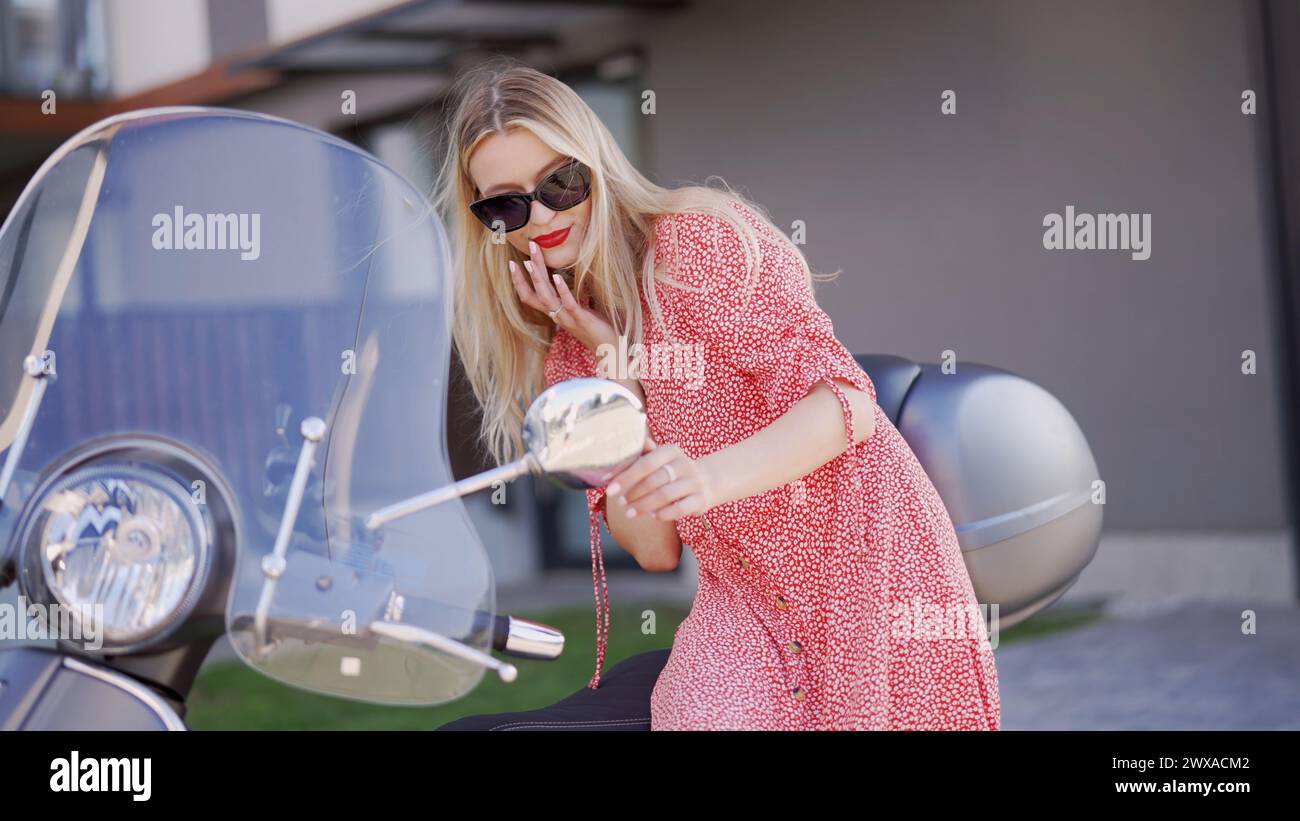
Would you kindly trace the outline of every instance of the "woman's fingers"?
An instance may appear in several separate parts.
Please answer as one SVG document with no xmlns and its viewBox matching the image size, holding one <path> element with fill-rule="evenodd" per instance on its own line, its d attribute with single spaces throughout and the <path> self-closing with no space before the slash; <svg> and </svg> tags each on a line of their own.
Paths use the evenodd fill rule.
<svg viewBox="0 0 1300 821">
<path fill-rule="evenodd" d="M 537 310 L 548 313 L 559 307 L 568 307 L 557 292 L 555 285 L 551 282 L 541 249 L 535 242 L 529 241 L 530 258 L 524 261 L 522 268 L 512 260 L 508 262 L 512 280 L 524 304 Z"/>
<path fill-rule="evenodd" d="M 659 447 L 647 431 L 645 450 L 639 459 L 613 479 L 607 486 L 607 493 L 618 496 L 627 509 L 627 516 L 648 515 L 655 518 L 674 520 L 683 516 L 696 515 L 706 509 L 705 500 L 708 496 L 696 463 L 684 454 L 676 444 Z M 673 475 L 664 469 L 664 465 L 672 465 Z"/>
<path fill-rule="evenodd" d="M 693 472 L 693 462 L 686 458 L 676 445 L 666 445 L 644 455 L 617 477 L 612 484 L 618 488 L 615 493 L 621 492 L 621 498 L 627 506 L 635 507 L 642 497 L 667 483 L 684 477 Z M 663 466 L 672 464 L 672 476 Z"/>
<path fill-rule="evenodd" d="M 700 515 L 707 510 L 706 497 L 701 493 L 692 493 L 656 511 L 655 517 L 661 520 L 673 521 L 688 516 Z"/>
<path fill-rule="evenodd" d="M 599 355 L 598 346 L 605 344 L 616 346 L 618 342 L 618 337 L 613 326 L 596 312 L 581 305 L 576 299 L 564 278 L 558 274 L 553 274 L 552 278 L 563 310 L 557 315 L 557 319 L 578 336 L 588 348 Z"/>
<path fill-rule="evenodd" d="M 557 292 L 560 303 L 564 310 L 561 316 L 566 315 L 575 322 L 583 316 L 584 311 L 573 296 L 567 284 L 559 274 L 552 274 L 551 279 Z"/>
<path fill-rule="evenodd" d="M 521 299 L 524 304 L 537 310 L 544 310 L 537 299 L 533 289 L 524 278 L 522 269 L 511 259 L 508 263 L 512 281 Z"/>
<path fill-rule="evenodd" d="M 607 493 L 615 495 L 624 494 L 656 469 L 675 458 L 674 446 L 669 445 L 654 449 L 644 454 L 629 466 L 614 477 L 607 486 Z"/>
<path fill-rule="evenodd" d="M 698 483 L 693 462 L 684 457 L 680 459 L 674 459 L 652 471 L 633 486 L 628 488 L 621 496 L 627 506 L 635 509 L 639 512 L 652 510 L 665 503 L 652 504 L 647 501 L 654 493 L 677 482 L 689 480 L 694 485 Z"/>
<path fill-rule="evenodd" d="M 653 517 L 658 517 L 664 507 L 692 495 L 698 488 L 698 483 L 694 476 L 689 476 L 672 481 L 668 481 L 635 500 L 629 500 L 629 515 L 639 515 L 644 514 Z M 635 514 L 630 513 L 634 510 Z"/>
<path fill-rule="evenodd" d="M 555 298 L 553 286 L 547 286 L 544 276 L 539 275 L 537 266 L 530 260 L 525 260 L 524 265 L 528 272 L 534 292 L 537 296 L 539 303 L 545 304 L 550 303 L 551 307 L 542 310 L 553 310 Z"/>
<path fill-rule="evenodd" d="M 554 286 L 549 280 L 547 268 L 540 247 L 533 241 L 529 241 L 530 259 L 525 261 L 524 265 L 531 277 L 535 292 L 539 300 L 547 307 L 543 309 L 549 312 L 557 307 L 559 299 Z"/>
</svg>

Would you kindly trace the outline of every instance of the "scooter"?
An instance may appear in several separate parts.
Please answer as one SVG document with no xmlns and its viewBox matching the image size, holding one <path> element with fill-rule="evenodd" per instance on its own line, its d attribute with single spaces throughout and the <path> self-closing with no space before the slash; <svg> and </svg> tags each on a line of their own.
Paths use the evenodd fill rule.
<svg viewBox="0 0 1300 821">
<path fill-rule="evenodd" d="M 224 633 L 243 662 L 288 686 L 348 699 L 395 705 L 435 705 L 464 697 L 490 672 L 513 682 L 519 671 L 502 657 L 556 658 L 565 636 L 547 625 L 496 613 L 492 569 L 460 497 L 532 473 L 578 488 L 602 485 L 640 454 L 645 438 L 644 410 L 634 395 L 606 379 L 570 380 L 543 392 L 527 411 L 524 459 L 458 482 L 452 477 L 445 442 L 452 295 L 448 241 L 438 217 L 413 185 L 371 155 L 323 132 L 264 115 L 207 107 L 135 111 L 94 124 L 59 148 L 26 187 L 0 232 L 0 584 L 19 586 L 23 630 L 55 639 L 54 647 L 12 646 L 0 612 L 0 729 L 184 729 L 185 700 L 211 644 Z M 1098 475 L 1086 441 L 1067 411 L 1049 393 L 1012 373 L 969 363 L 955 376 L 895 357 L 863 357 L 881 405 L 913 447 L 953 515 L 979 600 L 999 602 L 1004 625 L 1039 611 L 1064 593 L 1091 558 L 1099 538 L 1101 506 L 1089 503 Z M 976 426 L 979 442 L 958 437 Z"/>
</svg>

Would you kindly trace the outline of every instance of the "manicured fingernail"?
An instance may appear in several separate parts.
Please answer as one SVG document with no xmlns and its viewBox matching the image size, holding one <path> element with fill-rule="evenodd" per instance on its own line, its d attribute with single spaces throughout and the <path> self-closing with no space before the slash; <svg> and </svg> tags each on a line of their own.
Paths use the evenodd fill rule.
<svg viewBox="0 0 1300 821">
<path fill-rule="evenodd" d="M 529 246 L 530 250 L 534 254 L 538 252 L 538 247 L 536 242 L 530 240 Z"/>
<path fill-rule="evenodd" d="M 512 259 L 508 262 L 511 273 L 514 273 L 518 270 L 515 263 Z"/>
<path fill-rule="evenodd" d="M 533 270 L 531 265 L 531 261 L 525 261 L 524 264 L 530 274 L 532 274 Z"/>
<path fill-rule="evenodd" d="M 636 516 L 636 512 L 634 508 L 629 507 L 627 510 L 627 517 L 632 518 Z"/>
<path fill-rule="evenodd" d="M 618 495 L 620 488 L 619 483 L 615 482 L 610 484 L 607 488 L 607 494 L 611 494 Z"/>
</svg>

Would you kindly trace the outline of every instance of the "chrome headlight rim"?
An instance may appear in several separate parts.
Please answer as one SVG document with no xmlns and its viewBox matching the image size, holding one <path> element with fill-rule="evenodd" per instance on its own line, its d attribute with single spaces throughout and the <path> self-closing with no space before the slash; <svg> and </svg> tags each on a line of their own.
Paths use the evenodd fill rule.
<svg viewBox="0 0 1300 821">
<path fill-rule="evenodd" d="M 121 447 L 125 443 L 118 441 L 119 447 L 109 447 L 91 455 L 84 451 L 51 467 L 26 502 L 16 531 L 15 556 L 19 566 L 19 590 L 29 601 L 47 606 L 65 604 L 50 586 L 41 549 L 45 501 L 56 493 L 102 476 L 143 482 L 170 495 L 184 513 L 195 545 L 195 566 L 185 590 L 175 607 L 150 629 L 125 640 L 114 640 L 105 633 L 102 646 L 97 652 L 103 656 L 128 654 L 163 643 L 174 635 L 195 610 L 202 600 L 212 574 L 216 548 L 214 542 L 215 529 L 207 513 L 188 501 L 186 480 L 168 465 L 172 453 L 150 449 L 143 451 Z M 66 649 L 81 650 L 81 641 L 60 637 L 57 644 Z M 206 480 L 207 470 L 199 470 Z M 188 466 L 199 467 L 187 459 Z"/>
</svg>

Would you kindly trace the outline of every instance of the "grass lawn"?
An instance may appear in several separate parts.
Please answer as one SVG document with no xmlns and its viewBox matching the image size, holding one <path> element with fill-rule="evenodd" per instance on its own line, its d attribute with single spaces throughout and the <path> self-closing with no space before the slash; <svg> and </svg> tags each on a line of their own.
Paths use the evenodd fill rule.
<svg viewBox="0 0 1300 821">
<path fill-rule="evenodd" d="M 515 614 L 557 627 L 566 635 L 565 652 L 559 659 L 547 662 L 511 659 L 519 670 L 518 680 L 508 685 L 490 672 L 470 695 L 449 704 L 432 707 L 399 707 L 374 705 L 307 693 L 274 681 L 234 660 L 211 666 L 201 674 L 192 690 L 186 722 L 193 729 L 432 729 L 462 716 L 528 710 L 550 705 L 585 686 L 594 670 L 595 608 L 579 607 Z M 604 669 L 631 655 L 671 646 L 675 629 L 689 611 L 686 605 L 654 604 L 611 607 L 609 642 Z M 1053 608 L 1001 633 L 999 646 L 1054 632 L 1085 626 L 1102 618 L 1097 611 Z M 645 610 L 655 611 L 655 634 L 643 634 L 640 628 Z"/>
</svg>

